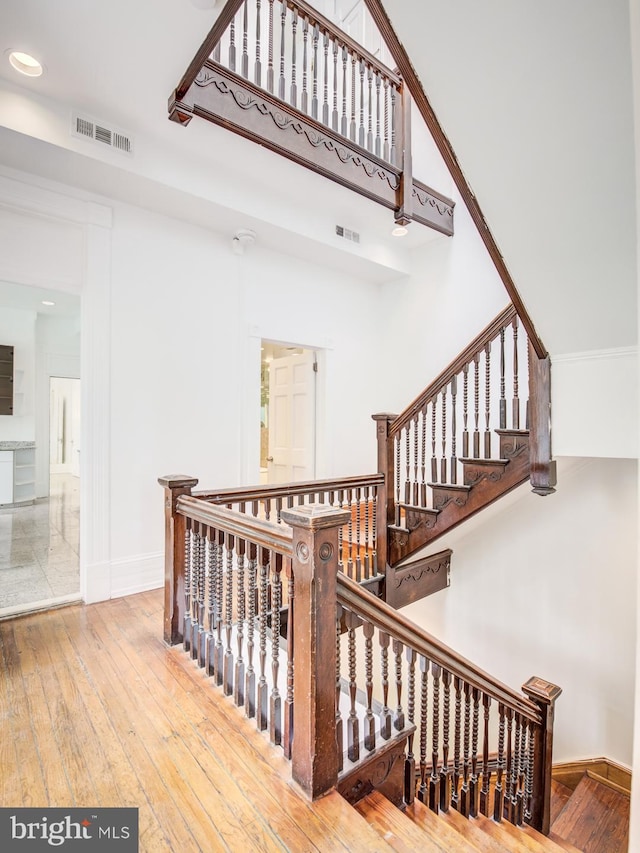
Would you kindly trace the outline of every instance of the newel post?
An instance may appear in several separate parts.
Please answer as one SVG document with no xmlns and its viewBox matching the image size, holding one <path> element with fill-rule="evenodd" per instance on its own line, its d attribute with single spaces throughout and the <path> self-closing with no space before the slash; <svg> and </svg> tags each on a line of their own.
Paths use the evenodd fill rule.
<svg viewBox="0 0 640 853">
<path fill-rule="evenodd" d="M 336 739 L 336 596 L 338 564 L 338 530 L 349 521 L 350 512 L 321 505 L 308 505 L 282 511 L 282 520 L 293 528 L 292 565 L 295 586 L 293 612 L 294 658 L 294 692 L 292 762 L 292 776 L 310 798 L 315 799 L 335 787 L 338 775 L 338 747 Z"/>
<path fill-rule="evenodd" d="M 547 836 L 550 830 L 553 733 L 555 702 L 563 690 L 558 686 L 536 677 L 532 677 L 522 687 L 524 694 L 539 707 L 542 719 L 541 728 L 536 731 L 533 770 L 533 789 L 530 825 Z"/>
<path fill-rule="evenodd" d="M 533 492 L 543 496 L 553 493 L 557 482 L 556 471 L 556 463 L 552 458 L 551 435 L 551 369 L 549 356 L 540 358 L 529 341 L 529 415 L 530 479 Z"/>
<path fill-rule="evenodd" d="M 177 499 L 182 495 L 190 495 L 192 488 L 198 484 L 197 479 L 183 475 L 168 475 L 157 479 L 159 483 L 164 489 L 165 521 L 165 585 L 164 608 L 164 640 L 169 646 L 183 642 L 184 609 L 185 601 L 184 581 L 185 577 L 185 541 L 186 519 L 176 512 Z"/>
<path fill-rule="evenodd" d="M 378 558 L 378 564 L 384 571 L 388 561 L 388 526 L 396 523 L 396 509 L 394 499 L 394 441 L 389 435 L 390 424 L 397 418 L 397 414 L 387 413 L 378 413 L 371 416 L 376 423 L 377 437 L 377 449 L 378 473 L 384 474 L 384 483 L 378 492 L 376 515 L 377 541 L 376 546 Z"/>
</svg>

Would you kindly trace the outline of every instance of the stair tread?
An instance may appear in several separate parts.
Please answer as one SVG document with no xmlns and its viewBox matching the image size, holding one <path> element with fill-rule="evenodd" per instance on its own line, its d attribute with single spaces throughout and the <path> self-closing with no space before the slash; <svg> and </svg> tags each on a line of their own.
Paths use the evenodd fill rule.
<svg viewBox="0 0 640 853">
<path fill-rule="evenodd" d="M 468 832 L 470 822 L 463 818 L 457 826 L 454 821 L 447 821 L 442 814 L 437 815 L 421 802 L 417 800 L 407 808 L 405 814 L 425 832 L 432 838 L 439 839 L 450 853 L 463 853 L 463 851 L 473 851 L 473 853 L 504 853 L 508 849 L 495 842 L 483 832 Z"/>
<path fill-rule="evenodd" d="M 433 489 L 444 489 L 452 491 L 465 492 L 469 492 L 473 486 L 461 484 L 455 483 L 448 483 L 428 482 L 428 486 Z"/>
<path fill-rule="evenodd" d="M 485 458 L 463 457 L 458 460 L 464 464 L 473 464 L 480 465 L 485 464 L 491 466 L 506 466 L 510 460 L 501 458 Z"/>
<path fill-rule="evenodd" d="M 585 853 L 593 853 L 606 849 L 608 853 L 615 853 L 626 850 L 628 845 L 629 811 L 629 797 L 585 775 L 580 781 L 566 805 L 551 827 L 553 832 L 570 842 Z"/>
<path fill-rule="evenodd" d="M 518 844 L 517 850 L 521 853 L 560 853 L 564 853 L 563 848 L 554 841 L 525 825 L 517 827 L 506 821 L 498 823 L 493 820 L 480 815 L 476 820 L 479 826 L 510 849 L 514 850 L 513 844 Z"/>
<path fill-rule="evenodd" d="M 555 779 L 552 779 L 551 788 L 551 825 L 552 825 L 563 809 L 573 792 L 572 789 Z"/>
<path fill-rule="evenodd" d="M 494 838 L 483 830 L 477 823 L 475 819 L 470 819 L 466 818 L 454 809 L 450 809 L 446 812 L 440 812 L 439 818 L 443 823 L 447 823 L 455 827 L 457 831 L 474 844 L 476 848 L 484 853 L 503 853 L 503 851 L 513 851 L 513 853 L 519 853 L 519 848 L 512 846 L 504 846 L 498 839 Z"/>
<path fill-rule="evenodd" d="M 330 825 L 339 836 L 348 837 L 350 853 L 370 853 L 374 851 L 378 853 L 390 853 L 393 849 L 366 820 L 355 814 L 352 806 L 341 796 L 335 791 L 330 791 L 327 795 L 315 801 L 314 810 L 322 819 Z"/>
<path fill-rule="evenodd" d="M 414 853 L 419 850 L 423 853 L 448 853 L 449 849 L 443 841 L 439 843 L 428 835 L 399 809 L 378 792 L 374 791 L 355 805 L 355 808 L 392 848 L 401 853 Z M 473 851 L 473 847 L 466 850 Z"/>
</svg>

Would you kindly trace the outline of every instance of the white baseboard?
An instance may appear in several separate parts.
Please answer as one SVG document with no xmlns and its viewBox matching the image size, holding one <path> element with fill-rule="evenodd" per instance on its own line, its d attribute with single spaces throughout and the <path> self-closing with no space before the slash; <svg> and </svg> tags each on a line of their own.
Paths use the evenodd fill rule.
<svg viewBox="0 0 640 853">
<path fill-rule="evenodd" d="M 138 555 L 118 560 L 112 560 L 111 565 L 111 574 L 110 597 L 114 598 L 126 596 L 164 586 L 164 556 L 163 552 L 149 554 Z"/>
</svg>

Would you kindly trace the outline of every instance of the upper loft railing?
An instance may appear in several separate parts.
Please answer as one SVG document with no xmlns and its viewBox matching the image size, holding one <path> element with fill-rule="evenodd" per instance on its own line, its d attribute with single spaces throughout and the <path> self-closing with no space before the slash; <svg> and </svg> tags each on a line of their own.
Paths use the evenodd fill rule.
<svg viewBox="0 0 640 853">
<path fill-rule="evenodd" d="M 169 102 L 170 119 L 186 125 L 196 114 L 254 140 L 392 209 L 397 223 L 404 224 L 414 220 L 449 235 L 453 233 L 453 202 L 413 177 L 411 154 L 411 105 L 403 79 L 303 0 L 229 0 Z"/>
</svg>

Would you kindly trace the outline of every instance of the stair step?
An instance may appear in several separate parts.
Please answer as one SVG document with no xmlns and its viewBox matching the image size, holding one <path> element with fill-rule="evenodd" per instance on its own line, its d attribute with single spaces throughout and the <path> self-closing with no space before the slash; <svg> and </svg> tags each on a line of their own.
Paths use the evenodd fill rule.
<svg viewBox="0 0 640 853">
<path fill-rule="evenodd" d="M 508 850 L 481 831 L 474 833 L 467 831 L 473 823 L 458 815 L 461 819 L 459 825 L 455 826 L 453 821 L 448 821 L 437 815 L 421 802 L 417 800 L 406 808 L 405 814 L 432 839 L 444 844 L 446 849 L 452 853 L 461 853 L 465 851 L 473 851 L 473 853 L 504 853 Z"/>
<path fill-rule="evenodd" d="M 490 459 L 464 458 L 460 460 L 463 465 L 463 484 L 473 486 L 485 478 L 491 482 L 498 482 L 502 477 L 506 467 L 509 463 L 509 459 Z"/>
<path fill-rule="evenodd" d="M 451 826 L 478 850 L 484 853 L 503 853 L 503 851 L 511 851 L 518 853 L 518 848 L 513 846 L 505 846 L 497 839 L 487 834 L 477 823 L 474 819 L 468 819 L 452 808 L 446 812 L 441 811 L 437 819 L 442 823 Z"/>
<path fill-rule="evenodd" d="M 472 487 L 468 485 L 428 483 L 428 486 L 432 489 L 433 497 L 433 508 L 439 510 L 444 509 L 447 505 L 452 504 L 462 508 L 467 502 L 468 497 Z"/>
<path fill-rule="evenodd" d="M 627 850 L 629 825 L 629 797 L 585 775 L 579 783 L 562 811 L 551 827 L 553 833 L 567 840 L 585 853 L 594 853 L 605 850 L 609 853 L 616 853 Z"/>
<path fill-rule="evenodd" d="M 552 826 L 573 793 L 571 788 L 555 779 L 552 779 L 551 802 L 551 816 L 550 821 Z"/>
<path fill-rule="evenodd" d="M 480 816 L 474 819 L 482 829 L 509 849 L 521 853 L 564 853 L 564 848 L 551 839 L 526 826 L 517 827 L 506 821 L 497 824 L 494 820 Z M 515 843 L 519 846 L 514 847 Z"/>
</svg>

